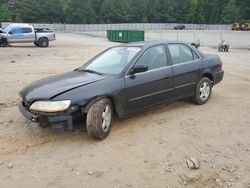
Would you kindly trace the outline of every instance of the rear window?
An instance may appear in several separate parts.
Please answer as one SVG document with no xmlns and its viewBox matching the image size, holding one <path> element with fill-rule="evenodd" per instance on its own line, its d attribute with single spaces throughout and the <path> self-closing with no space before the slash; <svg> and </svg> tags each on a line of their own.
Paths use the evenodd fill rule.
<svg viewBox="0 0 250 188">
<path fill-rule="evenodd" d="M 23 33 L 31 33 L 32 31 L 32 29 L 30 28 L 22 28 Z"/>
</svg>

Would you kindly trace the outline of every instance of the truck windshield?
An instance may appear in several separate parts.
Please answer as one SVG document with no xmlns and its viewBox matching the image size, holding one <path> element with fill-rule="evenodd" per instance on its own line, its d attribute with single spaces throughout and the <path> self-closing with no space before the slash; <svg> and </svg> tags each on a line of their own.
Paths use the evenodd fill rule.
<svg viewBox="0 0 250 188">
<path fill-rule="evenodd" d="M 141 50 L 141 47 L 114 47 L 99 55 L 78 69 L 78 71 L 83 71 L 85 70 L 90 72 L 94 72 L 102 74 L 118 74 L 122 72 L 123 70 L 137 53 Z"/>
<path fill-rule="evenodd" d="M 8 33 L 10 31 L 10 27 L 8 26 L 6 27 L 2 30 L 6 33 Z"/>
</svg>

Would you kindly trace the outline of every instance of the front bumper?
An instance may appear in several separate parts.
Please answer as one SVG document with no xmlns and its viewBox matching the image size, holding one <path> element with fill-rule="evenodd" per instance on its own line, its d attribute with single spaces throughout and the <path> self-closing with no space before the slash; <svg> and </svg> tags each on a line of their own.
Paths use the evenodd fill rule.
<svg viewBox="0 0 250 188">
<path fill-rule="evenodd" d="M 214 74 L 214 85 L 222 81 L 224 75 L 224 71 L 222 70 Z"/>
<path fill-rule="evenodd" d="M 65 131 L 66 130 L 72 130 L 73 128 L 73 118 L 71 114 L 69 113 L 60 113 L 52 115 L 53 114 L 40 113 L 42 114 L 30 112 L 23 104 L 22 101 L 19 105 L 19 109 L 23 116 L 27 118 L 29 120 L 35 123 L 39 123 L 41 118 L 47 117 L 49 125 L 51 125 L 53 133 L 60 133 Z M 72 111 L 71 112 L 72 114 Z"/>
</svg>

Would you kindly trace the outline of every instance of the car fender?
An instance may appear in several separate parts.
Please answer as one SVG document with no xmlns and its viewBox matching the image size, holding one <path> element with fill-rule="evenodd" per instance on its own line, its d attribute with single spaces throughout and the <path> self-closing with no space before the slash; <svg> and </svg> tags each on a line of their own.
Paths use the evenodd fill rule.
<svg viewBox="0 0 250 188">
<path fill-rule="evenodd" d="M 201 77 L 208 77 L 213 83 L 214 79 L 214 75 L 211 69 L 208 68 L 204 69 L 201 73 Z"/>
<path fill-rule="evenodd" d="M 92 99 L 88 102 L 86 104 L 82 109 L 83 114 L 84 113 L 87 113 L 92 105 L 97 101 L 101 99 L 106 98 L 110 99 L 112 103 L 115 108 L 115 113 L 116 111 L 117 115 L 121 115 L 122 113 L 122 106 L 114 96 L 110 96 L 106 95 L 107 96 L 103 95 L 105 96 L 98 96 Z"/>
</svg>

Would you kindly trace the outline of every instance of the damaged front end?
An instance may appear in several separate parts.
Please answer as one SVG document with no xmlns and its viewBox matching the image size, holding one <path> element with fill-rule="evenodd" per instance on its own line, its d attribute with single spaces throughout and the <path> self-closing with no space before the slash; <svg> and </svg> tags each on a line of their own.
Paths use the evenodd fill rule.
<svg viewBox="0 0 250 188">
<path fill-rule="evenodd" d="M 22 101 L 21 103 L 20 101 L 19 108 L 20 112 L 28 119 L 32 122 L 37 123 L 38 123 L 40 127 L 45 128 L 51 126 L 54 133 L 59 133 L 63 132 L 67 130 L 72 130 L 73 128 L 73 115 L 78 109 L 78 107 L 71 107 L 67 108 L 67 110 L 59 112 L 45 112 L 30 110 L 31 105 L 24 101 Z"/>
</svg>

